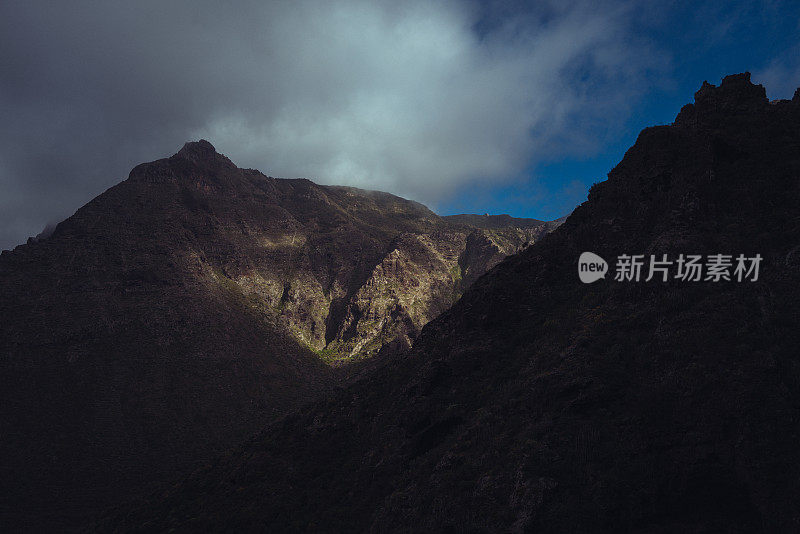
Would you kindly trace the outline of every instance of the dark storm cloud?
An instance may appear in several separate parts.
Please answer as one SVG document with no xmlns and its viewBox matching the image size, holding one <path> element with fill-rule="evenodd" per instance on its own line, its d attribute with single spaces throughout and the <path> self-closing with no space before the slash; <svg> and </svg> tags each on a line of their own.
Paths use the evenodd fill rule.
<svg viewBox="0 0 800 534">
<path fill-rule="evenodd" d="M 0 248 L 8 248 L 41 230 L 47 222 L 63 218 L 104 189 L 125 178 L 132 165 L 174 153 L 186 139 L 206 137 L 235 162 L 277 176 L 304 176 L 326 183 L 343 183 L 393 192 L 434 204 L 465 183 L 512 178 L 539 158 L 582 150 L 604 134 L 610 110 L 624 110 L 648 64 L 646 49 L 632 40 L 627 9 L 580 2 L 550 2 L 512 17 L 498 8 L 496 18 L 486 17 L 485 4 L 458 2 L 239 2 L 234 5 L 211 2 L 6 2 L 0 6 L 0 107 L 4 121 L 0 136 Z"/>
</svg>

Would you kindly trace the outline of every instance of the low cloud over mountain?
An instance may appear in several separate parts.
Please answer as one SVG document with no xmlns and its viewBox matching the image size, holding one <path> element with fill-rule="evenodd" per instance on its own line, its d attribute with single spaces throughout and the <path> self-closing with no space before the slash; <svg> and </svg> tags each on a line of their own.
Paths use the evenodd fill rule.
<svg viewBox="0 0 800 534">
<path fill-rule="evenodd" d="M 632 84 L 652 62 L 641 42 L 632 55 L 631 10 L 578 2 L 543 6 L 510 16 L 492 3 L 350 2 L 239 3 L 236 7 L 209 2 L 78 3 L 45 5 L 39 2 L 5 3 L 0 9 L 0 60 L 5 67 L 0 87 L 4 124 L 0 140 L 0 248 L 10 248 L 66 215 L 122 177 L 133 164 L 165 155 L 160 151 L 192 137 L 212 139 L 218 148 L 239 162 L 277 176 L 313 178 L 320 181 L 384 190 L 434 205 L 460 186 L 477 181 L 502 181 L 518 175 L 534 160 L 592 146 L 608 127 L 608 116 L 625 117 L 626 102 L 643 84 Z"/>
</svg>

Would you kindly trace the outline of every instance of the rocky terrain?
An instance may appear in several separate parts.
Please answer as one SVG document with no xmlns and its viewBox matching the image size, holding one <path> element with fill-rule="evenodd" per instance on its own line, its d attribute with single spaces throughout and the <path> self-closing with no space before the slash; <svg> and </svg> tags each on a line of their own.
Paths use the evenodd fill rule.
<svg viewBox="0 0 800 534">
<path fill-rule="evenodd" d="M 471 282 L 503 258 L 540 238 L 553 225 L 510 218 L 490 229 L 443 219 L 419 204 L 389 194 L 268 177 L 254 170 L 239 169 L 206 141 L 188 143 L 174 156 L 135 167 L 127 180 L 107 190 L 63 222 L 0 257 L 0 509 L 0 527 L 18 523 L 34 529 L 62 527 L 106 505 L 177 474 L 240 442 L 266 423 L 320 394 L 340 379 L 329 365 L 408 347 L 423 325 L 453 304 Z"/>
<path fill-rule="evenodd" d="M 706 83 L 671 125 L 645 129 L 621 162 L 557 230 L 480 277 L 452 308 L 424 327 L 410 351 L 377 357 L 382 364 L 354 382 L 268 426 L 244 445 L 136 504 L 110 512 L 94 528 L 144 531 L 491 532 L 798 532 L 800 524 L 800 260 L 800 90 L 791 101 L 768 102 L 764 90 L 744 74 L 726 77 L 718 87 Z M 757 281 L 615 281 L 611 276 L 587 286 L 577 279 L 577 258 L 586 250 L 611 260 L 622 254 L 741 254 L 764 257 Z"/>
</svg>

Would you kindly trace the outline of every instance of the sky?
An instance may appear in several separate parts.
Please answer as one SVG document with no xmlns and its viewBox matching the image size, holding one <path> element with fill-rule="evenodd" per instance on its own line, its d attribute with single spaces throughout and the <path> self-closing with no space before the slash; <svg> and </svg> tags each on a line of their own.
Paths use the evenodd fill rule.
<svg viewBox="0 0 800 534">
<path fill-rule="evenodd" d="M 588 1 L 432 0 L 254 1 L 75 1 L 3 0 L 0 13 L 0 249 L 11 248 L 66 217 L 107 188 L 125 179 L 134 165 L 172 155 L 188 140 L 206 139 L 241 167 L 258 169 L 268 175 L 383 190 L 425 203 L 439 213 L 500 213 L 549 220 L 565 215 L 586 199 L 589 186 L 606 178 L 645 126 L 670 123 L 705 80 L 717 85 L 724 75 L 750 70 L 754 82 L 764 84 L 770 99 L 791 98 L 800 81 L 800 3 L 795 1 Z"/>
</svg>

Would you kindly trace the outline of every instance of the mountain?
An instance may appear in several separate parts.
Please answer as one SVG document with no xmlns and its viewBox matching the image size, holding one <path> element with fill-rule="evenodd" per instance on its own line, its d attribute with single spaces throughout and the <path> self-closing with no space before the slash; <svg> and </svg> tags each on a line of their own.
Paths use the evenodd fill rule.
<svg viewBox="0 0 800 534">
<path fill-rule="evenodd" d="M 255 170 L 239 169 L 206 141 L 187 143 L 175 156 L 134 167 L 127 180 L 106 191 L 61 223 L 0 258 L 0 525 L 19 523 L 35 529 L 58 529 L 102 507 L 185 471 L 238 443 L 270 421 L 322 393 L 345 376 L 327 364 L 348 361 L 409 346 L 424 324 L 449 307 L 472 281 L 508 254 L 514 253 L 550 230 L 547 225 L 530 226 L 510 218 L 491 230 L 447 222 L 420 204 L 384 193 L 267 177 Z"/>
<path fill-rule="evenodd" d="M 95 527 L 128 530 L 459 532 L 797 532 L 800 528 L 800 244 L 800 89 L 791 101 L 768 101 L 763 87 L 752 84 L 748 73 L 726 77 L 718 87 L 705 83 L 672 124 L 644 129 L 622 160 L 558 229 L 480 277 L 453 307 L 423 328 L 411 351 L 387 357 L 372 372 L 272 424 L 241 447 L 136 505 L 111 512 Z M 616 258 L 636 254 L 676 259 L 685 254 L 763 257 L 757 279 L 688 282 L 671 271 L 667 280 L 615 280 Z M 578 281 L 578 255 L 589 250 L 610 261 L 611 274 L 591 285 Z"/>
</svg>

